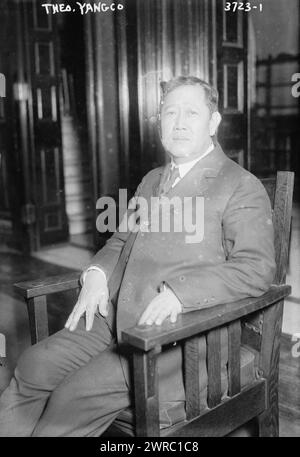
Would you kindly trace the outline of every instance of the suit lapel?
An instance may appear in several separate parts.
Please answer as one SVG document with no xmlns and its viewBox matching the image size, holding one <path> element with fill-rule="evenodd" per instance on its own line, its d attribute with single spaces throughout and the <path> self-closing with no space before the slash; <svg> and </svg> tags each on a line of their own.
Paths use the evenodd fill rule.
<svg viewBox="0 0 300 457">
<path fill-rule="evenodd" d="M 169 162 L 162 168 L 159 174 L 158 180 L 155 182 L 152 188 L 153 190 L 152 195 L 156 197 L 158 197 L 161 193 L 165 183 L 168 177 L 171 166 L 171 163 Z"/>
</svg>

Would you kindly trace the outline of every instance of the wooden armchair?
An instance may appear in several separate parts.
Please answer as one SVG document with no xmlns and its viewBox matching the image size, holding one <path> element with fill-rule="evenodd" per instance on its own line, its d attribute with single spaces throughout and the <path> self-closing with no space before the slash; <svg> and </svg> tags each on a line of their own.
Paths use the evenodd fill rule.
<svg viewBox="0 0 300 457">
<path fill-rule="evenodd" d="M 132 347 L 134 364 L 135 426 L 119 429 L 117 419 L 107 432 L 112 436 L 123 436 L 127 434 L 137 436 L 183 437 L 188 436 L 224 436 L 256 417 L 260 436 L 279 436 L 278 403 L 279 352 L 284 298 L 290 294 L 292 288 L 285 284 L 287 265 L 291 218 L 294 173 L 288 172 L 278 172 L 277 178 L 262 180 L 269 195 L 273 208 L 273 219 L 275 230 L 275 243 L 277 270 L 274 282 L 269 291 L 259 298 L 249 298 L 231 303 L 181 315 L 176 324 L 165 323 L 160 327 L 152 327 L 147 329 L 136 327 L 123 332 L 122 337 Z M 163 429 L 160 427 L 157 364 L 157 360 L 163 345 L 174 343 L 183 344 L 185 391 L 186 396 L 185 409 L 185 418 L 180 422 Z M 48 335 L 47 302 L 46 295 L 54 293 L 79 288 L 78 272 L 66 275 L 49 278 L 42 281 L 25 282 L 14 285 L 26 300 L 28 310 L 32 343 L 36 343 Z M 207 407 L 203 408 L 200 403 L 199 378 L 199 352 L 198 337 L 206 334 L 207 352 Z M 255 355 L 256 378 L 242 389 L 241 385 L 241 370 L 240 353 L 242 344 L 250 348 Z M 221 388 L 221 329 L 227 326 L 228 336 L 228 392 L 225 399 Z"/>
</svg>

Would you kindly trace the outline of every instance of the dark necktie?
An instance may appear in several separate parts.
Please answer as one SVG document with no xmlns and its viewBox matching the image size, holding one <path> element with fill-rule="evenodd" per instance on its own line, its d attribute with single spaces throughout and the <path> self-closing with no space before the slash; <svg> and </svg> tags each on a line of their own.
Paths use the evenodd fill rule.
<svg viewBox="0 0 300 457">
<path fill-rule="evenodd" d="M 177 166 L 174 166 L 170 171 L 169 176 L 163 187 L 162 191 L 162 195 L 164 195 L 168 193 L 174 184 L 177 178 L 180 178 L 179 169 Z"/>
</svg>

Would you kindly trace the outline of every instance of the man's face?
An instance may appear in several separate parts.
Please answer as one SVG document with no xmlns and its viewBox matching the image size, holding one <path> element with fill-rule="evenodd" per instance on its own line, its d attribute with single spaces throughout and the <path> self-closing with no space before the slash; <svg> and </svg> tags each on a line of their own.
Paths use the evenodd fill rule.
<svg viewBox="0 0 300 457">
<path fill-rule="evenodd" d="M 205 92 L 201 86 L 186 85 L 178 87 L 172 91 L 165 97 L 161 112 L 161 125 L 162 143 L 165 149 L 172 157 L 176 163 L 183 163 L 194 159 L 201 156 L 211 143 L 211 135 L 213 135 L 220 121 L 218 116 L 218 120 L 216 123 L 216 115 L 221 116 L 216 112 L 212 117 L 206 101 Z"/>
</svg>

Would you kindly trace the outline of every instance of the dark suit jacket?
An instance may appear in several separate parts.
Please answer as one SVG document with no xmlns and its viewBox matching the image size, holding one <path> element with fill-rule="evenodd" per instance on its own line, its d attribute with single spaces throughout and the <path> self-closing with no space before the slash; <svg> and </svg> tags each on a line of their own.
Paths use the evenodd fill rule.
<svg viewBox="0 0 300 457">
<path fill-rule="evenodd" d="M 185 231 L 165 233 L 142 232 L 138 232 L 130 254 L 124 263 L 124 275 L 120 285 L 117 303 L 117 329 L 119 338 L 121 330 L 134 326 L 146 307 L 158 293 L 159 285 L 164 281 L 175 293 L 183 305 L 183 313 L 252 296 L 258 296 L 267 291 L 274 277 L 275 267 L 272 215 L 269 199 L 263 186 L 257 178 L 226 156 L 218 144 L 213 151 L 198 162 L 176 186 L 169 192 L 168 197 L 190 197 L 188 210 L 195 216 L 196 208 L 196 196 L 204 198 L 204 239 L 196 243 L 186 243 L 186 235 L 191 235 Z M 174 347 L 162 353 L 159 360 L 160 384 L 160 394 L 163 399 L 183 399 L 184 395 L 181 367 L 182 362 L 180 348 Z M 113 271 L 131 233 L 121 233 L 117 231 L 91 261 L 91 265 L 96 265 L 102 268 L 108 279 L 113 278 Z M 165 167 L 160 167 L 149 172 L 143 179 L 136 194 L 142 196 L 150 201 L 150 197 L 157 195 L 165 177 Z M 205 353 L 206 348 L 204 339 L 200 339 L 202 358 L 203 387 L 206 381 Z M 223 332 L 223 340 L 224 344 L 222 358 L 225 365 L 227 351 L 225 341 L 227 335 Z M 149 223 L 151 228 L 151 220 L 149 214 Z"/>
</svg>

